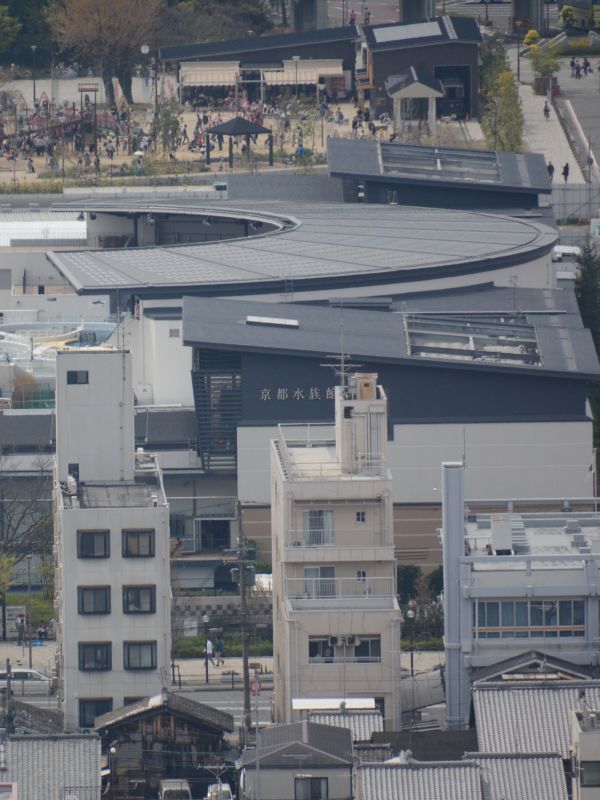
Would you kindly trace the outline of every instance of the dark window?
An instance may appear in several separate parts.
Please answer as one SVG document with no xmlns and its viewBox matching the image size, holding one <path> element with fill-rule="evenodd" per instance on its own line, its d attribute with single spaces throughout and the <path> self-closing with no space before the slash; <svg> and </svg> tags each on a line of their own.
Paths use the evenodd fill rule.
<svg viewBox="0 0 600 800">
<path fill-rule="evenodd" d="M 155 534 L 154 530 L 142 530 L 130 531 L 124 530 L 122 533 L 122 553 L 124 557 L 153 557 L 155 554 Z"/>
<path fill-rule="evenodd" d="M 110 555 L 110 533 L 108 530 L 104 531 L 81 530 L 77 532 L 77 554 L 79 558 L 108 558 Z"/>
<path fill-rule="evenodd" d="M 84 671 L 108 671 L 112 669 L 112 647 L 111 643 L 79 643 L 79 670 Z"/>
<path fill-rule="evenodd" d="M 585 787 L 600 787 L 600 761 L 587 761 L 581 763 L 581 785 Z"/>
<path fill-rule="evenodd" d="M 154 613 L 156 610 L 156 590 L 155 586 L 125 586 L 123 589 L 123 613 L 136 614 Z"/>
<path fill-rule="evenodd" d="M 295 800 L 328 800 L 328 778 L 297 777 L 295 780 Z"/>
<path fill-rule="evenodd" d="M 361 635 L 354 647 L 354 657 L 357 662 L 368 663 L 379 663 L 381 660 L 381 651 L 380 638 L 379 636 L 364 638 Z"/>
<path fill-rule="evenodd" d="M 131 705 L 143 699 L 146 699 L 142 696 L 125 696 L 123 702 L 123 706 Z"/>
<path fill-rule="evenodd" d="M 89 374 L 87 370 L 67 370 L 67 385 L 80 385 L 89 383 Z"/>
<path fill-rule="evenodd" d="M 68 465 L 67 474 L 73 477 L 77 483 L 79 480 L 79 463 L 69 463 Z"/>
<path fill-rule="evenodd" d="M 104 586 L 102 587 L 78 587 L 78 614 L 109 614 L 111 610 L 110 595 L 110 586 Z"/>
<path fill-rule="evenodd" d="M 135 670 L 155 669 L 157 662 L 156 641 L 152 642 L 124 642 L 124 669 Z"/>
<path fill-rule="evenodd" d="M 113 703 L 112 698 L 100 698 L 98 699 L 79 699 L 79 727 L 84 728 L 93 728 L 96 717 L 113 710 Z"/>
<path fill-rule="evenodd" d="M 356 514 L 356 522 L 359 523 L 365 523 L 366 521 L 366 512 L 364 511 L 357 511 Z"/>
</svg>

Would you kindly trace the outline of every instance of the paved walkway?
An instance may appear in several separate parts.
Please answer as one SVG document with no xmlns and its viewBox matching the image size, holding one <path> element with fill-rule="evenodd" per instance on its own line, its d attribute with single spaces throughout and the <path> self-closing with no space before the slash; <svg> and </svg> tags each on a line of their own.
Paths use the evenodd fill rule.
<svg viewBox="0 0 600 800">
<path fill-rule="evenodd" d="M 545 100 L 545 96 L 536 95 L 533 90 L 533 73 L 529 59 L 521 56 L 520 63 L 521 83 L 519 87 L 519 95 L 521 100 L 524 118 L 524 140 L 529 151 L 543 154 L 547 162 L 552 162 L 555 168 L 554 183 L 562 182 L 561 172 L 565 163 L 569 163 L 569 183 L 584 183 L 584 178 L 574 156 L 567 138 L 553 109 L 548 120 L 544 118 L 543 109 Z M 516 46 L 509 47 L 509 57 L 513 71 L 517 75 L 517 55 Z M 562 82 L 564 69 L 559 74 L 559 81 Z"/>
</svg>

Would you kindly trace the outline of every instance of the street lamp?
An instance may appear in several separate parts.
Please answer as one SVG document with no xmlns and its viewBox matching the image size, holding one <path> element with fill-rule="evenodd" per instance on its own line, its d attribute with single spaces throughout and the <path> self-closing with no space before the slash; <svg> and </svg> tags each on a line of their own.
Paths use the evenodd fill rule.
<svg viewBox="0 0 600 800">
<path fill-rule="evenodd" d="M 34 109 L 36 104 L 36 55 L 37 45 L 31 45 L 32 55 L 32 66 L 33 88 L 33 103 Z"/>
<path fill-rule="evenodd" d="M 208 638 L 209 630 L 208 626 L 210 621 L 208 614 L 204 614 L 201 619 L 204 625 L 205 643 L 205 681 L 207 685 L 209 682 L 209 667 Z"/>
<path fill-rule="evenodd" d="M 409 728 L 409 750 L 412 746 L 412 731 L 414 720 L 415 691 L 414 676 L 414 622 L 415 616 L 414 601 L 410 601 L 409 606 L 406 612 L 406 616 L 410 622 L 410 666 L 411 688 L 411 706 Z"/>
<path fill-rule="evenodd" d="M 302 58 L 298 55 L 293 55 L 292 59 L 295 63 L 295 90 L 296 100 L 298 101 L 299 92 L 298 81 L 298 61 Z"/>
<path fill-rule="evenodd" d="M 520 84 L 520 37 L 522 25 L 522 21 L 517 21 L 515 24 L 517 31 L 517 83 Z"/>
<path fill-rule="evenodd" d="M 32 636 L 31 603 L 31 568 L 32 554 L 26 554 L 27 568 L 27 624 L 28 644 L 29 666 L 30 670 L 32 667 Z"/>
</svg>

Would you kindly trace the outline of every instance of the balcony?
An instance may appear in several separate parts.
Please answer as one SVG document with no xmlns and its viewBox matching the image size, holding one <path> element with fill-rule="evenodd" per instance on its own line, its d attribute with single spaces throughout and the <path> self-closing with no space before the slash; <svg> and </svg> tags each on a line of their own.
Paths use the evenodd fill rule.
<svg viewBox="0 0 600 800">
<path fill-rule="evenodd" d="M 390 528 L 380 528 L 376 530 L 369 529 L 364 526 L 362 530 L 352 529 L 338 529 L 333 530 L 327 529 L 291 530 L 288 533 L 286 548 L 322 548 L 326 547 L 339 548 L 368 548 L 392 546 L 393 542 Z"/>
<path fill-rule="evenodd" d="M 396 609 L 397 604 L 393 577 L 384 577 L 362 578 L 350 577 L 336 578 L 323 577 L 319 578 L 286 578 L 286 596 L 294 610 L 328 610 L 336 608 L 363 610 L 374 609 Z"/>
</svg>

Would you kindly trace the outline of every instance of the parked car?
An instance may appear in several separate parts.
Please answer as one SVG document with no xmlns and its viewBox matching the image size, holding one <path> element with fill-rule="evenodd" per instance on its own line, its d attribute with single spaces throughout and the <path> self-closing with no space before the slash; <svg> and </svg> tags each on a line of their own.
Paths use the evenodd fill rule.
<svg viewBox="0 0 600 800">
<path fill-rule="evenodd" d="M 191 790 L 187 780 L 169 779 L 160 781 L 159 790 L 159 800 L 192 800 Z"/>
<path fill-rule="evenodd" d="M 52 694 L 53 682 L 51 678 L 43 673 L 33 669 L 23 668 L 19 667 L 11 670 L 11 683 L 12 689 L 15 695 L 28 694 Z M 0 672 L 0 689 L 5 689 L 7 681 L 6 678 L 7 672 L 4 670 Z"/>
<path fill-rule="evenodd" d="M 209 786 L 206 800 L 234 800 L 230 785 L 229 783 L 222 783 L 220 784 L 213 784 Z"/>
</svg>

